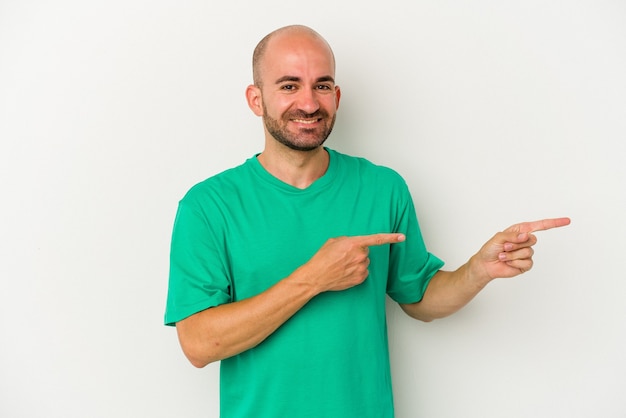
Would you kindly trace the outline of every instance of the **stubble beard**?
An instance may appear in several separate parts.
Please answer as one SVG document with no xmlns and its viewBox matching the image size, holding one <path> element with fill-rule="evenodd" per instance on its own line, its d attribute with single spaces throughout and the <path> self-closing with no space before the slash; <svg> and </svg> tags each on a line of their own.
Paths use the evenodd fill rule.
<svg viewBox="0 0 626 418">
<path fill-rule="evenodd" d="M 323 110 L 319 110 L 312 114 L 307 114 L 303 112 L 293 112 L 283 115 L 282 120 L 275 119 L 268 115 L 267 111 L 264 107 L 263 120 L 264 124 L 267 130 L 276 141 L 295 151 L 312 151 L 322 146 L 331 133 L 336 119 L 336 113 L 329 122 L 327 122 L 321 130 L 317 128 L 305 129 L 301 129 L 299 133 L 295 133 L 288 131 L 286 125 L 290 119 L 305 119 L 315 117 L 320 118 L 325 121 L 329 121 L 327 112 Z M 314 136 L 313 140 L 309 139 Z"/>
</svg>

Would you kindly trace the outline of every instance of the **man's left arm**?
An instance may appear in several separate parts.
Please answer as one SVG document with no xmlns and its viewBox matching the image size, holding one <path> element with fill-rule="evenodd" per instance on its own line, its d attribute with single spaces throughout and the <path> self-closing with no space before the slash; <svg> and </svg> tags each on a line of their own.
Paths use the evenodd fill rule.
<svg viewBox="0 0 626 418">
<path fill-rule="evenodd" d="M 482 246 L 480 250 L 458 269 L 454 271 L 438 271 L 432 278 L 421 301 L 409 304 L 400 304 L 403 310 L 413 318 L 427 322 L 450 315 L 463 307 L 469 302 L 492 280 L 496 278 L 510 278 L 526 272 L 532 268 L 534 251 L 532 247 L 536 244 L 538 238 L 532 233 L 536 232 L 569 225 L 570 218 L 554 218 L 516 224 L 497 234 Z"/>
</svg>

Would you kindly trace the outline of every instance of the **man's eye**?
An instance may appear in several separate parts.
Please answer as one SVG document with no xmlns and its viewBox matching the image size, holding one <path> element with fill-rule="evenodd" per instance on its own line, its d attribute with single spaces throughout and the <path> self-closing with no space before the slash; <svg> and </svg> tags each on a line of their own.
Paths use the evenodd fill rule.
<svg viewBox="0 0 626 418">
<path fill-rule="evenodd" d="M 318 84 L 317 89 L 322 90 L 331 90 L 331 86 L 327 85 L 319 85 Z"/>
<path fill-rule="evenodd" d="M 289 91 L 295 90 L 295 86 L 293 85 L 283 85 L 281 88 L 281 89 Z"/>
</svg>

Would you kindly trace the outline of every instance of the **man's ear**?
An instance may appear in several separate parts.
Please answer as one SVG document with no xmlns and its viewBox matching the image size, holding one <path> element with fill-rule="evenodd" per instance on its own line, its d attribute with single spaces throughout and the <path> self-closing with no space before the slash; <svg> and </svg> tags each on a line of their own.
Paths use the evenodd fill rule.
<svg viewBox="0 0 626 418">
<path fill-rule="evenodd" d="M 262 96 L 260 88 L 254 85 L 249 85 L 246 90 L 246 99 L 249 107 L 253 112 L 257 116 L 262 116 L 263 114 Z"/>
</svg>

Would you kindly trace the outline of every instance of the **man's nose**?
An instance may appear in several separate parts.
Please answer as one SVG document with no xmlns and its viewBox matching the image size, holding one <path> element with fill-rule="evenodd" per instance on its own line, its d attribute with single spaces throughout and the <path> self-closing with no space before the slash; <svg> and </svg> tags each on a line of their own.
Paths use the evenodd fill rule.
<svg viewBox="0 0 626 418">
<path fill-rule="evenodd" d="M 297 103 L 298 108 L 303 111 L 309 114 L 315 113 L 319 108 L 319 102 L 314 91 L 310 89 L 302 89 L 299 93 Z"/>
</svg>

